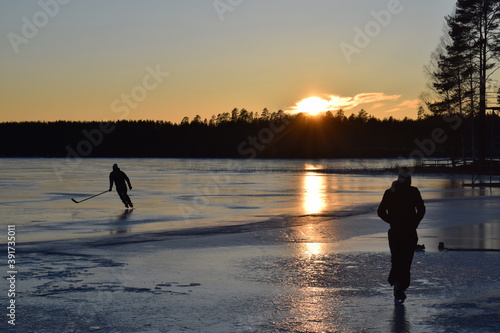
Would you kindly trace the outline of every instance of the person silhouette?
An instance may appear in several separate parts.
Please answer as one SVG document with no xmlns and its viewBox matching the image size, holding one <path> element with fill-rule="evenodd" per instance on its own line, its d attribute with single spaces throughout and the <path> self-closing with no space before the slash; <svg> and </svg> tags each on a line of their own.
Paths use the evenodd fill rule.
<svg viewBox="0 0 500 333">
<path fill-rule="evenodd" d="M 113 164 L 113 171 L 110 173 L 109 178 L 110 184 L 109 191 L 112 191 L 113 183 L 116 185 L 116 190 L 120 198 L 124 204 L 126 208 L 133 208 L 133 205 L 127 193 L 127 183 L 130 190 L 132 190 L 132 186 L 128 177 L 123 171 L 121 171 L 117 164 Z"/>
<path fill-rule="evenodd" d="M 406 298 L 405 290 L 410 286 L 410 273 L 414 252 L 418 241 L 417 228 L 424 216 L 426 209 L 419 190 L 415 187 L 411 185 L 411 176 L 407 170 L 403 170 L 399 175 L 397 180 L 393 182 L 391 188 L 386 190 L 381 201 L 377 211 L 379 217 L 384 221 L 390 224 L 390 228 L 388 231 L 388 238 L 391 255 L 391 268 L 388 279 L 389 284 L 394 287 L 394 293 L 395 301 L 402 304 Z"/>
</svg>

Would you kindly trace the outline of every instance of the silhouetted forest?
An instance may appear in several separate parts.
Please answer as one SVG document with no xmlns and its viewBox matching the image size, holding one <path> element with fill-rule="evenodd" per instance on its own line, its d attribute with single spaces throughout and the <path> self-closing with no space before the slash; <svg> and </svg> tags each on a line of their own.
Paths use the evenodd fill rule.
<svg viewBox="0 0 500 333">
<path fill-rule="evenodd" d="M 3 144 L 0 149 L 0 156 L 9 157 L 192 157 L 219 158 L 338 158 L 361 157 L 448 157 L 473 156 L 474 138 L 471 134 L 475 125 L 472 120 L 455 116 L 431 116 L 416 120 L 409 119 L 399 120 L 388 118 L 381 120 L 368 115 L 364 110 L 347 118 L 341 110 L 335 115 L 329 112 L 320 116 L 290 115 L 281 111 L 270 113 L 265 109 L 260 116 L 245 110 L 234 109 L 232 113 L 224 113 L 204 121 L 198 116 L 192 121 L 185 117 L 180 124 L 162 121 L 72 122 L 65 121 L 49 122 L 13 122 L 0 124 L 0 137 Z M 498 128 L 499 119 L 490 117 L 487 122 Z"/>
</svg>

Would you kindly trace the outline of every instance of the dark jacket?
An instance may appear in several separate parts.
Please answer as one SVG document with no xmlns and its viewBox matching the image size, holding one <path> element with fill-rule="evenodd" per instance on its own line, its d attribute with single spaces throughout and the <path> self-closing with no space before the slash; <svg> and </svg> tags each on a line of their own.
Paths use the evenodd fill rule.
<svg viewBox="0 0 500 333">
<path fill-rule="evenodd" d="M 391 225 L 391 229 L 405 230 L 416 229 L 423 218 L 426 210 L 424 202 L 418 189 L 412 186 L 406 185 L 396 181 L 390 189 L 386 190 L 377 211 L 379 217 L 383 220 Z"/>
<path fill-rule="evenodd" d="M 116 186 L 117 190 L 121 190 L 125 189 L 126 191 L 126 183 L 128 184 L 129 188 L 131 188 L 131 184 L 129 179 L 127 175 L 117 167 L 113 167 L 113 171 L 111 172 L 109 176 L 110 184 L 110 189 L 112 189 L 113 183 L 114 182 Z"/>
</svg>

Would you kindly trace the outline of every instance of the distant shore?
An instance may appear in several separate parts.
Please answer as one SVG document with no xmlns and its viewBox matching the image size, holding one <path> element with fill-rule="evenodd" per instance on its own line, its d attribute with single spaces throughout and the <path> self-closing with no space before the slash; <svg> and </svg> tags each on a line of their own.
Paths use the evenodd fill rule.
<svg viewBox="0 0 500 333">
<path fill-rule="evenodd" d="M 162 121 L 142 120 L 137 121 L 81 122 L 71 121 L 0 123 L 0 141 L 14 143 L 0 147 L 0 157 L 54 157 L 75 158 L 98 157 L 205 158 L 276 158 L 283 159 L 304 158 L 308 159 L 355 158 L 448 158 L 452 156 L 478 156 L 479 148 L 472 138 L 470 119 L 461 119 L 459 132 L 456 127 L 448 126 L 441 116 L 400 120 L 392 118 L 378 119 L 362 113 L 348 117 L 341 113 L 310 117 L 302 115 L 292 115 L 281 111 L 262 115 L 244 110 L 235 109 L 232 113 L 224 113 L 208 119 L 183 120 L 180 124 Z M 489 155 L 492 138 L 486 137 L 484 153 Z M 441 129 L 439 138 L 431 136 L 437 128 Z M 497 119 L 489 119 L 493 124 Z"/>
</svg>

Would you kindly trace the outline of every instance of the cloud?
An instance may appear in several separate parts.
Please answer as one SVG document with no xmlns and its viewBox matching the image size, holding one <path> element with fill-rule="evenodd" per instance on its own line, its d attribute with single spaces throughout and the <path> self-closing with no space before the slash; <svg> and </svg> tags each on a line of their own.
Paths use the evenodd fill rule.
<svg viewBox="0 0 500 333">
<path fill-rule="evenodd" d="M 398 107 L 416 108 L 417 107 L 421 104 L 420 100 L 416 99 L 414 100 L 406 100 L 399 104 Z"/>
<path fill-rule="evenodd" d="M 384 93 L 376 92 L 374 93 L 362 93 L 358 94 L 353 98 L 356 103 L 357 103 L 355 106 L 362 104 L 372 103 L 386 101 L 391 101 L 399 99 L 402 95 L 387 95 Z"/>
<path fill-rule="evenodd" d="M 418 107 L 420 104 L 420 100 L 416 99 L 418 100 L 406 100 L 402 102 L 395 107 L 385 111 L 385 113 L 392 113 L 402 111 L 407 111 L 405 110 L 412 108 L 410 109 L 418 108 Z"/>
<path fill-rule="evenodd" d="M 377 109 L 382 107 L 386 105 L 387 104 L 383 103 L 379 102 L 380 103 L 376 103 L 371 106 L 372 109 Z"/>
</svg>

